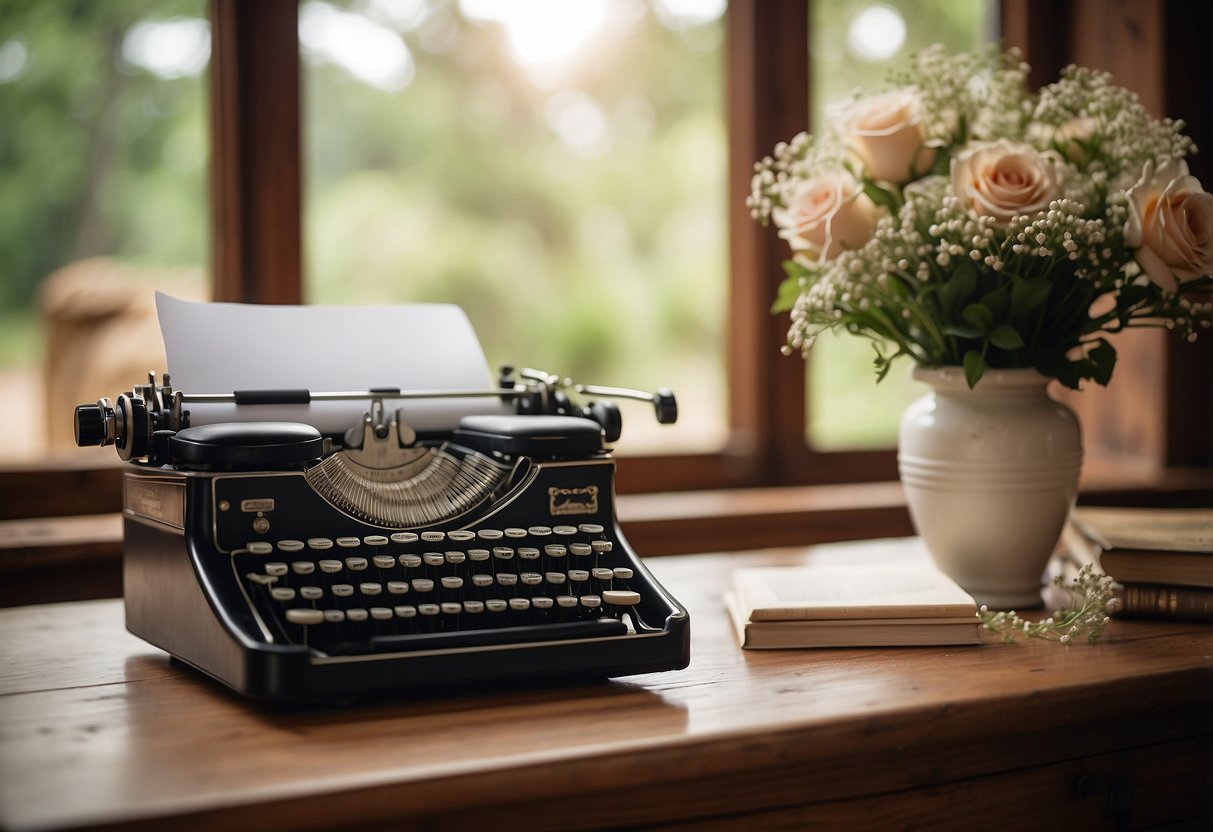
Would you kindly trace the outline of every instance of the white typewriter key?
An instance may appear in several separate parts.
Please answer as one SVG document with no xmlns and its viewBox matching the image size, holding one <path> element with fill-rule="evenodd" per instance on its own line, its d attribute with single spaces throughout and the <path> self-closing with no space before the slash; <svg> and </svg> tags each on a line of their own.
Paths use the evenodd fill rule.
<svg viewBox="0 0 1213 832">
<path fill-rule="evenodd" d="M 393 616 L 393 612 L 390 608 L 382 607 L 372 607 L 369 611 L 371 618 L 378 621 L 390 620 Z"/>
<path fill-rule="evenodd" d="M 409 554 L 399 556 L 399 562 L 403 567 L 411 569 L 420 567 L 422 563 L 422 560 L 420 556 Z"/>
<path fill-rule="evenodd" d="M 547 583 L 555 585 L 564 584 L 567 579 L 565 573 L 552 571 L 552 572 L 545 572 L 545 579 Z"/>
<path fill-rule="evenodd" d="M 296 593 L 295 589 L 288 587 L 275 587 L 270 590 L 272 599 L 279 601 L 289 601 L 294 600 Z"/>
<path fill-rule="evenodd" d="M 400 618 L 414 618 L 417 614 L 417 608 L 411 605 L 399 605 L 394 607 L 395 615 Z"/>
<path fill-rule="evenodd" d="M 400 544 L 408 544 L 417 542 L 418 538 L 418 534 L 411 532 L 397 532 L 390 535 L 390 540 L 395 543 Z"/>
<path fill-rule="evenodd" d="M 541 537 L 550 535 L 552 532 L 551 528 L 544 526 L 532 526 L 527 529 L 530 536 Z"/>
<path fill-rule="evenodd" d="M 320 569 L 323 573 L 332 574 L 342 571 L 343 565 L 341 561 L 333 559 L 321 559 L 318 564 Z"/>
<path fill-rule="evenodd" d="M 440 611 L 440 606 L 437 604 L 420 604 L 418 607 L 418 612 L 422 615 L 429 616 L 438 615 Z"/>
<path fill-rule="evenodd" d="M 378 535 L 371 535 L 363 538 L 363 542 L 368 546 L 381 546 L 386 545 L 389 541 L 386 536 Z"/>
<path fill-rule="evenodd" d="M 590 609 L 600 608 L 602 601 L 600 596 L 596 595 L 582 595 L 580 599 L 581 606 Z"/>
<path fill-rule="evenodd" d="M 500 530 L 494 529 L 480 529 L 477 533 L 478 537 L 483 540 L 493 541 L 502 539 L 504 533 Z"/>
<path fill-rule="evenodd" d="M 257 573 L 249 573 L 245 575 L 248 580 L 259 585 L 266 586 L 270 586 L 277 582 L 278 578 L 275 576 L 266 575 Z"/>
<path fill-rule="evenodd" d="M 481 562 L 489 560 L 491 554 L 489 550 L 476 548 L 474 549 L 469 549 L 467 552 L 468 559 L 474 562 Z"/>
<path fill-rule="evenodd" d="M 486 609 L 491 612 L 503 612 L 509 607 L 506 601 L 502 599 L 490 599 L 485 602 Z"/>
<path fill-rule="evenodd" d="M 567 552 L 567 548 L 563 545 L 559 544 L 550 544 L 544 546 L 544 553 L 549 557 L 557 558 L 564 557 Z"/>
<path fill-rule="evenodd" d="M 304 547 L 305 544 L 301 540 L 289 539 L 279 540 L 277 544 L 279 551 L 290 553 L 301 551 Z"/>
<path fill-rule="evenodd" d="M 573 543 L 569 545 L 569 552 L 575 556 L 589 556 L 592 552 L 592 548 L 590 544 L 582 543 Z"/>
<path fill-rule="evenodd" d="M 420 533 L 420 539 L 425 542 L 442 542 L 445 538 L 445 533 L 441 531 L 424 531 Z"/>
<path fill-rule="evenodd" d="M 308 608 L 297 608 L 287 610 L 285 614 L 287 621 L 291 623 L 305 625 L 312 625 L 324 622 L 324 612 Z"/>
<path fill-rule="evenodd" d="M 519 577 L 522 584 L 526 586 L 535 586 L 540 585 L 543 581 L 543 577 L 541 574 L 533 572 L 522 572 Z"/>
<path fill-rule="evenodd" d="M 447 538 L 453 542 L 467 542 L 475 539 L 475 533 L 467 530 L 454 530 L 447 533 Z"/>
<path fill-rule="evenodd" d="M 552 598 L 544 596 L 539 596 L 531 599 L 532 605 L 535 609 L 551 609 L 554 603 Z"/>
<path fill-rule="evenodd" d="M 387 584 L 387 589 L 390 594 L 397 595 L 402 595 L 407 593 L 409 589 L 409 584 L 404 581 L 389 581 Z"/>
<path fill-rule="evenodd" d="M 453 615 L 459 614 L 463 611 L 462 604 L 458 602 L 445 602 L 440 605 L 441 612 L 444 614 Z"/>
<path fill-rule="evenodd" d="M 502 586 L 514 586 L 518 584 L 519 577 L 516 573 L 498 573 L 496 576 L 497 583 Z"/>
<path fill-rule="evenodd" d="M 478 614 L 484 612 L 484 603 L 480 601 L 468 600 L 469 601 L 464 601 L 462 605 L 465 612 L 472 614 Z"/>
<path fill-rule="evenodd" d="M 387 555 L 375 555 L 372 560 L 375 566 L 381 569 L 390 569 L 395 565 L 396 560 L 393 556 Z"/>
<path fill-rule="evenodd" d="M 600 567 L 592 569 L 591 573 L 594 578 L 598 580 L 611 580 L 613 577 L 613 569 Z"/>
<path fill-rule="evenodd" d="M 246 544 L 246 550 L 253 554 L 270 554 L 273 550 L 273 545 L 267 541 L 253 541 Z"/>
<path fill-rule="evenodd" d="M 326 538 L 315 537 L 308 539 L 307 544 L 310 549 L 319 551 L 333 548 L 333 540 Z"/>
<path fill-rule="evenodd" d="M 578 598 L 574 596 L 561 595 L 556 598 L 557 605 L 562 608 L 575 608 L 578 604 Z"/>
<path fill-rule="evenodd" d="M 530 599 L 526 598 L 512 598 L 508 600 L 508 604 L 511 609 L 515 611 L 524 611 L 530 609 Z"/>
<path fill-rule="evenodd" d="M 591 542 L 592 550 L 597 554 L 603 554 L 610 553 L 613 549 L 613 542 L 608 540 L 596 540 Z"/>
<path fill-rule="evenodd" d="M 291 568 L 294 573 L 298 575 L 309 575 L 314 573 L 316 566 L 314 562 L 308 561 L 296 561 L 291 563 Z"/>
<path fill-rule="evenodd" d="M 324 620 L 329 623 L 341 623 L 345 621 L 346 616 L 344 611 L 339 609 L 331 609 L 323 611 Z"/>
<path fill-rule="evenodd" d="M 602 593 L 602 599 L 605 603 L 620 606 L 633 606 L 640 603 L 641 597 L 639 593 L 633 591 L 621 590 L 607 590 Z"/>
<path fill-rule="evenodd" d="M 577 530 L 576 527 L 567 525 L 559 525 L 552 528 L 553 533 L 559 536 L 571 536 L 577 534 Z"/>
<path fill-rule="evenodd" d="M 323 597 L 323 591 L 320 587 L 310 586 L 299 587 L 299 594 L 302 599 L 307 600 L 317 600 Z"/>
<path fill-rule="evenodd" d="M 447 551 L 445 554 L 445 559 L 447 563 L 456 565 L 465 563 L 467 559 L 466 553 L 459 551 Z"/>
<path fill-rule="evenodd" d="M 362 557 L 349 557 L 345 559 L 346 567 L 352 571 L 365 571 L 368 567 L 368 563 L 366 559 Z"/>
<path fill-rule="evenodd" d="M 355 622 L 365 622 L 368 618 L 368 613 L 366 609 L 362 608 L 351 608 L 346 611 L 347 620 Z"/>
<path fill-rule="evenodd" d="M 579 525 L 579 530 L 585 534 L 601 534 L 605 531 L 602 525 L 590 523 L 584 523 Z"/>
<path fill-rule="evenodd" d="M 423 593 L 432 591 L 434 587 L 434 581 L 429 579 L 420 578 L 412 580 L 412 587 L 415 591 Z"/>
<path fill-rule="evenodd" d="M 422 555 L 423 562 L 429 566 L 442 566 L 445 562 L 445 558 L 443 554 L 439 552 L 427 552 Z"/>
<path fill-rule="evenodd" d="M 527 537 L 527 530 L 523 528 L 513 527 L 504 529 L 504 534 L 506 538 L 517 539 L 521 539 Z"/>
<path fill-rule="evenodd" d="M 494 558 L 500 560 L 508 560 L 513 558 L 514 554 L 514 549 L 507 547 L 494 547 L 492 551 Z"/>
<path fill-rule="evenodd" d="M 613 577 L 622 580 L 627 580 L 633 578 L 633 569 L 626 567 L 617 567 L 613 569 Z"/>
<path fill-rule="evenodd" d="M 540 555 L 539 549 L 531 547 L 521 547 L 516 550 L 519 558 L 526 560 L 535 560 L 539 559 Z"/>
<path fill-rule="evenodd" d="M 344 536 L 336 538 L 336 545 L 341 548 L 356 548 L 360 546 L 361 542 L 359 538 L 351 536 Z"/>
<path fill-rule="evenodd" d="M 494 577 L 489 574 L 478 573 L 473 575 L 471 579 L 473 586 L 481 588 L 491 586 L 494 581 Z"/>
<path fill-rule="evenodd" d="M 382 590 L 381 584 L 376 582 L 364 582 L 359 585 L 360 592 L 365 596 L 375 596 L 381 594 Z"/>
<path fill-rule="evenodd" d="M 590 574 L 587 570 L 575 569 L 571 569 L 568 573 L 569 581 L 585 581 L 589 579 Z"/>
<path fill-rule="evenodd" d="M 353 586 L 349 584 L 340 583 L 332 585 L 331 590 L 332 594 L 337 597 L 352 597 L 354 590 Z"/>
<path fill-rule="evenodd" d="M 463 578 L 456 576 L 445 576 L 441 578 L 441 584 L 444 589 L 461 589 L 464 584 Z"/>
<path fill-rule="evenodd" d="M 288 567 L 286 563 L 277 562 L 265 563 L 264 567 L 266 574 L 274 576 L 285 576 L 288 572 Z"/>
</svg>

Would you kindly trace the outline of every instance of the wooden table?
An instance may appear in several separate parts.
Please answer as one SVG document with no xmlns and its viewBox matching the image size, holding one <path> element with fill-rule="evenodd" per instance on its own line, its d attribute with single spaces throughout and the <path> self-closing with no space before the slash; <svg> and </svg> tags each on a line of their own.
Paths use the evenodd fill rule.
<svg viewBox="0 0 1213 832">
<path fill-rule="evenodd" d="M 449 697 L 304 711 L 269 711 L 237 697 L 124 632 L 120 601 L 93 601 L 0 611 L 0 827 L 11 830 L 66 828 L 174 829 L 541 828 L 672 826 L 749 829 L 761 824 L 796 828 L 906 826 L 1098 828 L 1118 821 L 1137 827 L 1184 821 L 1182 828 L 1208 828 L 1213 804 L 1213 626 L 1115 621 L 1098 644 L 879 649 L 742 652 L 721 609 L 720 596 L 735 565 L 849 558 L 888 559 L 922 557 L 915 541 L 887 541 L 757 553 L 654 559 L 653 571 L 692 613 L 693 657 L 689 669 L 591 686 L 453 693 Z"/>
</svg>

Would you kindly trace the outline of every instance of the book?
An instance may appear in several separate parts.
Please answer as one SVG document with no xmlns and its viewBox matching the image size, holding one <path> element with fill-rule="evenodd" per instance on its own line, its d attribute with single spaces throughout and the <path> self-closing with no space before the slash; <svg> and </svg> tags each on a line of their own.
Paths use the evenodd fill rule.
<svg viewBox="0 0 1213 832">
<path fill-rule="evenodd" d="M 1120 583 L 1194 587 L 1213 589 L 1213 509 L 1193 508 L 1126 508 L 1080 507 L 1072 511 L 1071 522 L 1077 531 L 1093 545 L 1102 571 Z"/>
<path fill-rule="evenodd" d="M 1213 622 L 1213 590 L 1190 587 L 1168 586 L 1157 586 L 1145 584 L 1124 584 L 1115 591 L 1120 601 L 1120 607 L 1115 613 L 1116 617 L 1133 618 L 1168 619 L 1201 622 Z"/>
<path fill-rule="evenodd" d="M 928 565 L 896 566 L 865 564 L 860 565 L 813 565 L 793 567 L 754 567 L 735 570 L 732 590 L 725 594 L 725 601 L 742 647 L 750 649 L 817 647 L 901 646 L 980 644 L 976 603 L 949 577 Z"/>
</svg>

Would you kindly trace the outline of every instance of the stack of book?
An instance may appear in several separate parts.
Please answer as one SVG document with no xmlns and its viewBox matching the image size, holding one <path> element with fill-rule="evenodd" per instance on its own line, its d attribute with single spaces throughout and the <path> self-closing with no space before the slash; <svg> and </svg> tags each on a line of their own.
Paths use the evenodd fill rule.
<svg viewBox="0 0 1213 832">
<path fill-rule="evenodd" d="M 929 565 L 829 565 L 785 567 L 754 567 L 735 570 L 732 590 L 724 598 L 743 649 L 902 646 L 980 644 L 979 625 L 974 600 L 949 578 Z"/>
<path fill-rule="evenodd" d="M 1094 562 L 1119 585 L 1120 617 L 1167 618 L 1213 622 L 1213 509 L 1133 508 L 1080 507 L 1073 511 L 1065 539 L 1070 558 L 1080 563 Z"/>
</svg>

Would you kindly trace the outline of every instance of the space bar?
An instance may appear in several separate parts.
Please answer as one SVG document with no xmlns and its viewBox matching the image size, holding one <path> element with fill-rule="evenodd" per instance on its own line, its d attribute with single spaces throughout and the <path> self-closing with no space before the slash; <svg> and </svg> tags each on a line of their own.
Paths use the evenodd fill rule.
<svg viewBox="0 0 1213 832">
<path fill-rule="evenodd" d="M 549 624 L 467 630 L 439 633 L 374 636 L 369 640 L 373 652 L 390 652 L 447 649 L 611 637 L 628 634 L 628 628 L 622 621 L 615 619 L 598 619 L 594 620 Z"/>
</svg>

